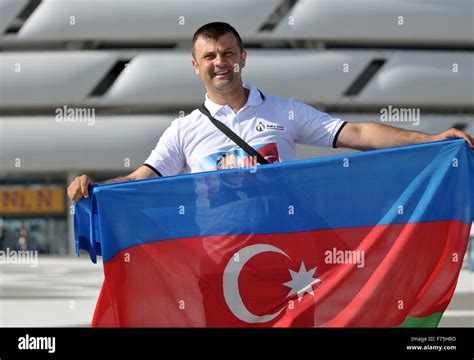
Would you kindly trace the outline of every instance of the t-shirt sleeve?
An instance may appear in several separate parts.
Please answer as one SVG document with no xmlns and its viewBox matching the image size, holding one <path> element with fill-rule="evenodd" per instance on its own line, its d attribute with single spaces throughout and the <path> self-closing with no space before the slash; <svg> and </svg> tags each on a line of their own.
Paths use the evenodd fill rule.
<svg viewBox="0 0 474 360">
<path fill-rule="evenodd" d="M 179 135 L 179 124 L 176 118 L 165 131 L 159 140 L 156 146 L 152 151 L 148 158 L 145 160 L 144 165 L 153 168 L 159 175 L 166 176 L 176 175 L 181 172 L 185 165 L 185 159 Z"/>
<path fill-rule="evenodd" d="M 335 118 L 324 112 L 319 111 L 313 107 L 303 103 L 292 100 L 290 100 L 295 116 L 295 123 L 296 127 L 295 138 L 295 142 L 306 145 L 321 147 L 336 147 L 337 138 L 340 132 L 347 122 L 337 118 Z"/>
</svg>

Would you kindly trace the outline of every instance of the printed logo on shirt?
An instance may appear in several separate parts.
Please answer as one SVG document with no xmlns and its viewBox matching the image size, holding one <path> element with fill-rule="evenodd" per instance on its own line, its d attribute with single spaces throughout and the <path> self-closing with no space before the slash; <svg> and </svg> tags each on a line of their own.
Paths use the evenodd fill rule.
<svg viewBox="0 0 474 360">
<path fill-rule="evenodd" d="M 275 130 L 284 131 L 285 129 L 286 128 L 282 125 L 271 124 L 267 124 L 266 127 L 267 130 Z"/>
<path fill-rule="evenodd" d="M 256 129 L 259 132 L 261 132 L 265 130 L 275 130 L 284 131 L 285 129 L 286 128 L 282 125 L 272 124 L 263 124 L 261 121 L 257 124 Z"/>
<path fill-rule="evenodd" d="M 256 166 L 256 159 L 249 155 L 244 150 L 240 149 L 231 150 L 226 152 L 220 152 L 209 155 L 200 159 L 198 164 L 202 171 L 209 171 L 225 169 L 248 168 Z M 269 143 L 267 144 L 262 144 L 253 146 L 255 150 L 259 152 L 269 163 L 279 162 L 278 148 L 276 143 Z"/>
</svg>

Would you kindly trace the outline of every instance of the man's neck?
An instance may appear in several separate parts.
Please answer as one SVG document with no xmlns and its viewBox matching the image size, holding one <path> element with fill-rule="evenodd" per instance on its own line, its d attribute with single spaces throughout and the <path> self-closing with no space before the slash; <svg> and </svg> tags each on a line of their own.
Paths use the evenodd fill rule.
<svg viewBox="0 0 474 360">
<path fill-rule="evenodd" d="M 226 105 L 230 106 L 232 110 L 236 113 L 242 108 L 247 101 L 249 96 L 249 90 L 242 86 L 237 90 L 227 93 L 219 93 L 208 91 L 208 98 L 215 103 L 221 105 Z"/>
</svg>

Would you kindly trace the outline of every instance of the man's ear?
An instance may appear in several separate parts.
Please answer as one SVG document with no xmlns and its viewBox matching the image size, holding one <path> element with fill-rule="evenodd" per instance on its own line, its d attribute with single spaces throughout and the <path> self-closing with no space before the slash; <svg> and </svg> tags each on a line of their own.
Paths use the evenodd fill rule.
<svg viewBox="0 0 474 360">
<path fill-rule="evenodd" d="M 246 50 L 243 50 L 241 55 L 242 67 L 242 68 L 245 67 L 247 54 Z"/>
<path fill-rule="evenodd" d="M 194 58 L 192 60 L 192 66 L 194 67 L 195 73 L 198 76 L 200 76 L 199 66 L 197 62 L 196 62 Z"/>
</svg>

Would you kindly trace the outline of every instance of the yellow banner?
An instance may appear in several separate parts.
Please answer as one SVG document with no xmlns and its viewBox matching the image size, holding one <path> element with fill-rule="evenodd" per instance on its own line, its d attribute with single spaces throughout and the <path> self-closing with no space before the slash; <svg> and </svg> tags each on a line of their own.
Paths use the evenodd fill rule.
<svg viewBox="0 0 474 360">
<path fill-rule="evenodd" d="M 20 214 L 24 215 L 41 214 L 59 214 L 65 212 L 65 192 L 63 187 L 44 187 L 42 188 L 22 188 L 0 189 L 0 215 L 13 215 Z"/>
</svg>

